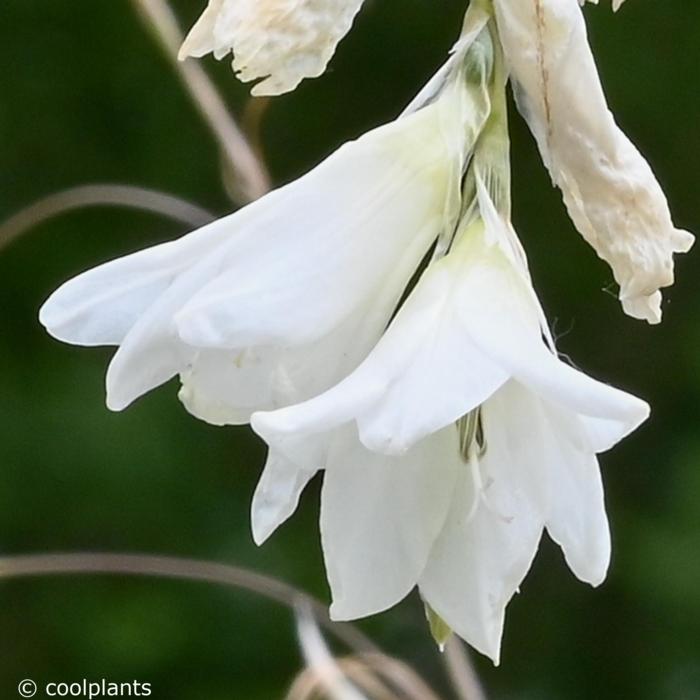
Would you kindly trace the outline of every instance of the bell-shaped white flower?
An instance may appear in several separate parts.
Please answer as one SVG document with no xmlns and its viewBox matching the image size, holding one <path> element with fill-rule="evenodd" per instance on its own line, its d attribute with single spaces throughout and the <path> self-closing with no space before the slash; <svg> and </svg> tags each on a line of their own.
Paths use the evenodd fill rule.
<svg viewBox="0 0 700 700">
<path fill-rule="evenodd" d="M 610 264 L 620 289 L 620 297 L 624 310 L 632 316 L 655 323 L 661 320 L 661 288 L 671 285 L 674 279 L 673 254 L 688 251 L 694 240 L 692 235 L 674 227 L 666 199 L 648 163 L 619 128 L 608 108 L 587 37 L 583 16 L 577 0 L 529 0 L 518 2 L 495 0 L 498 28 L 514 84 L 517 102 L 531 129 L 554 182 L 561 190 L 569 213 L 576 227 L 601 258 Z"/>
<path fill-rule="evenodd" d="M 56 338 L 79 345 L 119 345 L 107 374 L 107 403 L 118 411 L 146 392 L 180 373 L 183 384 L 181 399 L 192 413 L 212 423 L 245 423 L 253 410 L 274 408 L 309 398 L 339 380 L 365 356 L 387 324 L 406 285 L 433 241 L 457 220 L 460 184 L 464 163 L 488 113 L 488 91 L 473 78 L 481 70 L 483 83 L 489 79 L 485 53 L 475 49 L 470 84 L 459 67 L 430 104 L 345 145 L 305 176 L 237 212 L 180 239 L 121 258 L 78 276 L 57 290 L 41 309 L 40 320 Z"/>
<path fill-rule="evenodd" d="M 363 0 L 210 0 L 207 7 L 184 41 L 179 56 L 182 61 L 189 56 L 199 57 L 212 52 L 218 60 L 233 52 L 233 70 L 243 82 L 261 80 L 252 90 L 252 95 L 278 95 L 295 89 L 304 78 L 318 77 L 324 72 L 339 42 L 350 29 L 356 14 L 360 10 Z"/>
<path fill-rule="evenodd" d="M 610 557 L 610 542 L 596 453 L 605 451 L 639 425 L 648 415 L 648 406 L 639 399 L 590 378 L 558 359 L 543 337 L 542 314 L 511 229 L 497 213 L 485 187 L 479 182 L 479 217 L 463 226 L 448 255 L 430 265 L 374 349 L 347 378 L 321 395 L 297 405 L 252 415 L 252 426 L 287 463 L 273 466 L 275 478 L 265 474 L 253 513 L 255 531 L 263 537 L 290 514 L 307 479 L 317 469 L 324 468 L 321 515 L 323 549 L 333 596 L 332 617 L 348 620 L 377 612 L 398 603 L 416 584 L 429 605 L 464 639 L 497 662 L 506 606 L 529 569 L 544 527 L 563 548 L 568 564 L 579 578 L 597 586 L 604 578 Z M 308 462 L 315 439 L 327 446 L 313 456 L 316 462 Z"/>
</svg>

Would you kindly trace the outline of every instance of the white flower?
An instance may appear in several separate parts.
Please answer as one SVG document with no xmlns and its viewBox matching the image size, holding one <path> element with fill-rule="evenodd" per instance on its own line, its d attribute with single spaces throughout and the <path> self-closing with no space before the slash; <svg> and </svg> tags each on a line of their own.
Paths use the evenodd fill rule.
<svg viewBox="0 0 700 700">
<path fill-rule="evenodd" d="M 347 373 L 365 356 L 385 327 L 405 287 L 428 248 L 443 230 L 453 228 L 459 209 L 459 185 L 464 162 L 488 113 L 488 97 L 481 86 L 467 86 L 460 69 L 431 104 L 345 145 L 307 175 L 231 215 L 178 240 L 142 251 L 90 270 L 65 284 L 51 296 L 40 312 L 41 323 L 58 339 L 81 345 L 119 345 L 106 376 L 108 407 L 119 411 L 146 392 L 180 373 L 183 384 L 181 399 L 193 414 L 216 424 L 247 422 L 253 409 L 273 408 L 302 400 L 325 389 Z"/>
<path fill-rule="evenodd" d="M 661 288 L 673 284 L 673 254 L 688 251 L 694 240 L 692 234 L 674 228 L 666 199 L 649 165 L 616 124 L 608 108 L 587 38 L 584 18 L 576 0 L 495 0 L 499 32 L 509 65 L 519 107 L 537 140 L 543 158 L 555 184 L 561 188 L 569 214 L 581 234 L 610 265 L 620 289 L 620 298 L 627 314 L 655 323 L 661 320 Z"/>
<path fill-rule="evenodd" d="M 396 604 L 417 584 L 425 601 L 464 639 L 497 662 L 506 606 L 530 567 L 544 527 L 563 548 L 569 566 L 579 578 L 597 586 L 605 577 L 610 555 L 610 542 L 596 453 L 607 450 L 647 418 L 649 408 L 643 401 L 592 379 L 559 360 L 543 339 L 542 314 L 509 226 L 500 219 L 484 187 L 479 183 L 479 217 L 464 224 L 449 254 L 430 265 L 378 344 L 347 378 L 323 394 L 298 405 L 252 415 L 252 426 L 287 463 L 269 466 L 252 509 L 257 540 L 262 540 L 293 511 L 299 492 L 314 471 L 324 468 L 321 514 L 322 543 L 333 597 L 332 618 L 350 619 L 372 614 Z M 313 454 L 311 447 L 319 438 L 324 447 Z"/>
<path fill-rule="evenodd" d="M 304 78 L 317 77 L 323 73 L 339 42 L 349 30 L 363 0 L 209 0 L 209 4 L 183 43 L 179 56 L 181 60 L 189 56 L 200 57 L 212 51 L 218 60 L 233 51 L 233 68 L 239 78 L 245 82 L 262 79 L 252 90 L 253 95 L 278 95 L 295 89 Z"/>
</svg>

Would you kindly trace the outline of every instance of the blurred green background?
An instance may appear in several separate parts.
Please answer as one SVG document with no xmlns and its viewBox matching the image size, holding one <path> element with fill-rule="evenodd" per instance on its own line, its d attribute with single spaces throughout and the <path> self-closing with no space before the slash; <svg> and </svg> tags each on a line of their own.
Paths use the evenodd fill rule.
<svg viewBox="0 0 700 700">
<path fill-rule="evenodd" d="M 515 220 L 531 260 L 534 279 L 564 351 L 583 369 L 647 398 L 655 411 L 649 423 L 602 460 L 614 538 L 614 558 L 609 580 L 596 592 L 573 579 L 555 547 L 545 542 L 529 577 L 510 607 L 500 669 L 481 658 L 475 660 L 492 698 L 507 700 L 618 698 L 693 700 L 700 697 L 700 411 L 700 266 L 696 253 L 678 261 L 679 283 L 665 295 L 665 323 L 653 328 L 625 317 L 611 293 L 612 275 L 574 231 L 521 120 L 512 115 Z M 264 457 L 264 448 L 247 428 L 214 429 L 189 417 L 177 402 L 174 382 L 152 393 L 121 415 L 104 408 L 103 376 L 111 351 L 74 348 L 54 342 L 37 324 L 37 308 L 58 283 L 94 264 L 185 232 L 184 227 L 157 217 L 113 208 L 92 209 L 66 215 L 37 227 L 0 254 L 0 550 L 5 554 L 55 550 L 100 550 L 158 552 L 235 562 L 282 578 L 328 600 L 317 533 L 318 485 L 306 492 L 298 514 L 259 550 L 252 543 L 248 523 L 249 503 Z M 2 0 L 0 41 L 3 93 L 0 102 L 0 219 L 54 190 L 91 182 L 120 182 L 168 190 L 221 214 L 233 208 L 222 188 L 217 148 L 167 63 L 126 0 Z M 270 699 L 282 697 L 301 665 L 290 611 L 246 593 L 172 581 L 85 577 L 18 581 L 0 584 L 0 698 L 15 698 L 18 680 L 135 679 L 153 684 L 153 697 L 179 700 Z M 459 30 L 464 0 L 369 0 L 326 75 L 271 103 L 261 129 L 267 162 L 278 184 L 292 179 L 348 138 L 393 117 L 440 63 Z M 700 156 L 700 4 L 683 0 L 631 0 L 614 16 L 607 2 L 587 9 L 592 41 L 612 106 L 621 125 L 648 156 L 666 190 L 678 225 L 700 232 L 697 185 Z M 387 651 L 408 661 L 447 697 L 441 663 L 428 636 L 419 602 L 414 598 L 362 625 Z M 246 106 L 247 91 L 233 78 L 227 63 L 203 62 L 236 114 Z M 174 4 L 183 26 L 189 26 L 202 9 L 203 0 L 179 0 Z"/>
</svg>

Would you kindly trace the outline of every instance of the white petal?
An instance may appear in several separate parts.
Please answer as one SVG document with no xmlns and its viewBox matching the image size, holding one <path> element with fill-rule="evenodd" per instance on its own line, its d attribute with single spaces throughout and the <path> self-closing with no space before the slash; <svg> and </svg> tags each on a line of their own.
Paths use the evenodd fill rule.
<svg viewBox="0 0 700 700">
<path fill-rule="evenodd" d="M 649 165 L 616 124 L 608 108 L 588 42 L 582 13 L 576 0 L 530 0 L 519 2 L 495 0 L 499 30 L 507 57 L 520 109 L 530 125 L 555 184 L 561 188 L 569 214 L 582 235 L 609 264 L 620 287 L 620 298 L 626 313 L 653 323 L 661 319 L 659 289 L 673 284 L 673 254 L 688 251 L 693 242 L 693 235 L 674 228 L 666 199 Z"/>
<path fill-rule="evenodd" d="M 486 239 L 497 243 L 479 259 L 479 277 L 473 288 L 479 293 L 465 294 L 460 309 L 463 315 L 462 322 L 470 329 L 473 342 L 512 377 L 542 397 L 591 419 L 586 422 L 594 451 L 604 451 L 638 427 L 649 416 L 649 406 L 638 398 L 591 378 L 557 358 L 542 340 L 544 317 L 519 251 L 514 234 L 496 214 L 484 188 L 479 187 L 480 207 L 486 222 Z M 510 264 L 499 263 L 496 250 L 502 251 Z"/>
<path fill-rule="evenodd" d="M 118 411 L 150 389 L 197 364 L 198 350 L 209 347 L 240 351 L 251 346 L 288 348 L 312 343 L 359 316 L 365 326 L 383 327 L 403 288 L 430 243 L 444 225 L 450 194 L 449 185 L 462 154 L 454 152 L 455 144 L 444 137 L 449 110 L 441 100 L 418 113 L 380 129 L 343 148 L 310 174 L 241 210 L 175 242 L 158 246 L 107 264 L 70 281 L 50 298 L 42 312 L 42 321 L 60 338 L 84 344 L 121 343 L 107 374 L 108 405 Z M 220 396 L 212 402 L 186 389 L 183 397 L 195 414 L 209 414 L 215 422 L 240 420 L 240 411 L 222 416 Z M 208 316 L 195 306 L 183 309 L 212 280 L 216 281 L 198 301 L 211 302 Z M 257 409 L 275 406 L 258 402 Z"/>
<path fill-rule="evenodd" d="M 552 539 L 562 547 L 568 566 L 579 579 L 594 586 L 600 585 L 606 577 L 611 555 L 611 537 L 605 507 L 603 487 L 599 466 L 596 457 L 573 449 L 572 445 L 560 440 L 559 446 L 561 457 L 560 468 L 551 477 L 557 488 L 557 495 L 553 498 L 547 521 L 547 529 Z M 557 434 L 550 432 L 550 437 Z"/>
<path fill-rule="evenodd" d="M 212 267 L 219 258 L 215 250 L 181 273 L 145 312 L 138 319 L 126 336 L 114 356 L 107 371 L 106 383 L 107 391 L 107 405 L 112 410 L 123 410 L 137 398 L 176 375 L 193 360 L 196 349 L 186 345 L 178 338 L 173 320 L 173 315 L 185 299 L 192 295 L 210 276 Z"/>
<path fill-rule="evenodd" d="M 181 388 L 178 396 L 185 407 L 192 415 L 213 425 L 240 425 L 248 423 L 253 410 L 261 406 L 275 405 L 274 399 L 276 370 L 284 354 L 277 349 L 270 349 L 266 352 L 255 349 L 238 351 L 205 349 L 196 352 L 187 367 L 180 372 Z"/>
<path fill-rule="evenodd" d="M 592 419 L 586 422 L 592 450 L 605 451 L 638 427 L 649 416 L 649 406 L 641 399 L 592 378 L 555 357 L 542 343 L 527 342 L 523 333 L 519 337 L 523 341 L 519 348 L 498 346 L 497 334 L 490 337 L 482 337 L 483 347 L 491 349 L 495 359 L 508 369 L 513 378 L 543 398 L 559 406 Z M 509 338 L 518 337 L 513 333 Z"/>
<path fill-rule="evenodd" d="M 293 434 L 313 434 L 356 420 L 363 445 L 386 454 L 401 454 L 423 437 L 449 424 L 487 400 L 510 376 L 544 397 L 592 419 L 589 427 L 593 449 L 606 449 L 638 426 L 649 415 L 646 402 L 594 380 L 561 362 L 542 341 L 539 306 L 525 274 L 516 266 L 514 253 L 501 231 L 475 229 L 464 234 L 448 256 L 429 267 L 379 343 L 357 370 L 328 392 L 302 404 L 271 413 L 255 414 L 252 427 L 270 443 L 286 450 Z"/>
<path fill-rule="evenodd" d="M 40 321 L 54 337 L 65 342 L 81 345 L 118 345 L 138 319 L 171 284 L 182 271 L 194 263 L 222 241 L 227 233 L 226 219 L 222 219 L 180 239 L 143 250 L 96 267 L 68 281 L 52 294 L 40 310 Z"/>
<path fill-rule="evenodd" d="M 251 506 L 251 518 L 254 542 L 260 545 L 285 521 L 291 516 L 296 509 L 302 491 L 315 474 L 317 470 L 303 470 L 273 451 L 270 451 L 263 473 L 258 483 Z"/>
<path fill-rule="evenodd" d="M 331 615 L 336 620 L 355 619 L 387 609 L 405 597 L 415 585 L 425 565 L 430 549 L 445 520 L 456 476 L 457 430 L 450 428 L 425 440 L 402 458 L 387 457 L 366 451 L 350 430 L 332 447 L 324 477 L 321 512 L 321 532 L 328 577 L 333 596 Z"/>
<path fill-rule="evenodd" d="M 484 406 L 484 418 L 489 452 L 493 449 L 505 449 L 528 480 L 525 486 L 530 500 L 544 517 L 549 534 L 562 548 L 569 566 L 579 579 L 598 586 L 605 577 L 610 559 L 611 544 L 599 467 L 583 421 L 573 412 L 541 399 L 515 382 L 510 382 Z M 492 431 L 501 429 L 505 425 L 505 432 L 498 438 L 492 437 Z"/>
<path fill-rule="evenodd" d="M 245 246 L 247 223 L 256 216 L 256 208 L 253 204 L 161 248 L 170 252 L 179 264 L 176 274 L 170 276 L 169 283 L 136 320 L 122 341 L 110 364 L 106 378 L 108 407 L 113 410 L 122 410 L 139 397 L 173 377 L 190 366 L 197 354 L 197 348 L 182 341 L 177 332 L 175 316 L 182 306 L 218 272 L 227 251 L 236 250 Z M 144 265 L 135 269 L 134 276 L 137 282 L 140 274 L 147 274 L 158 265 L 158 258 L 148 255 L 150 251 L 157 252 L 160 246 L 128 257 L 124 261 L 143 259 Z M 96 315 L 109 313 L 110 305 L 99 305 L 90 311 Z M 118 273 L 122 260 L 118 260 L 103 266 L 105 273 L 109 272 L 112 265 Z M 109 282 L 112 274 L 104 274 L 104 284 Z"/>
<path fill-rule="evenodd" d="M 458 318 L 461 306 L 471 294 L 478 293 L 478 284 L 470 285 L 469 270 L 457 269 L 447 257 L 430 267 L 373 351 L 354 373 L 326 393 L 305 403 L 267 414 L 255 414 L 252 427 L 269 442 L 279 445 L 283 436 L 301 432 L 320 432 L 356 419 L 363 445 L 370 449 L 399 456 L 425 436 L 448 425 L 482 403 L 508 378 L 507 374 L 474 344 Z"/>
<path fill-rule="evenodd" d="M 304 78 L 317 77 L 323 73 L 339 42 L 351 28 L 354 18 L 362 4 L 362 0 L 210 0 L 209 5 L 184 42 L 179 54 L 181 59 L 191 56 L 201 56 L 211 51 L 220 59 L 232 50 L 234 55 L 233 67 L 239 78 L 245 82 L 262 79 L 252 90 L 253 95 L 276 95 L 293 90 Z"/>
<path fill-rule="evenodd" d="M 458 635 L 498 664 L 506 606 L 516 592 L 530 567 L 540 540 L 544 519 L 540 502 L 532 496 L 538 484 L 522 462 L 521 448 L 530 444 L 531 436 L 520 421 L 503 421 L 499 415 L 492 416 L 491 400 L 484 406 L 482 416 L 487 442 L 486 455 L 479 460 L 479 469 L 484 488 L 483 496 L 477 496 L 467 465 L 462 465 L 447 522 L 434 547 L 419 583 L 422 596 Z"/>
<path fill-rule="evenodd" d="M 190 413 L 207 422 L 219 425 L 249 423 L 253 411 L 272 410 L 305 400 L 328 389 L 356 367 L 376 342 L 392 313 L 401 286 L 387 285 L 385 292 L 376 298 L 373 313 L 361 309 L 327 335 L 316 342 L 297 347 L 273 346 L 250 347 L 238 350 L 199 349 L 181 374 L 182 389 L 179 397 Z"/>
<path fill-rule="evenodd" d="M 503 327 L 506 334 L 510 326 L 508 314 L 529 312 L 533 327 L 525 332 L 537 336 L 538 321 L 519 290 L 511 285 L 507 262 L 497 248 L 486 244 L 482 231 L 464 237 L 449 255 L 430 265 L 378 344 L 356 371 L 326 393 L 301 404 L 270 413 L 257 413 L 252 420 L 253 428 L 269 443 L 284 451 L 293 445 L 294 435 L 319 433 L 355 420 L 363 443 L 367 448 L 391 455 L 400 455 L 425 436 L 450 424 L 482 403 L 510 376 L 490 355 L 490 347 L 484 352 L 477 338 L 483 325 Z M 517 348 L 517 338 L 507 340 Z M 486 285 L 490 275 L 496 280 Z"/>
<path fill-rule="evenodd" d="M 481 407 L 486 453 L 479 461 L 479 478 L 483 489 L 475 510 L 475 489 L 466 469 L 455 491 L 455 499 L 445 528 L 438 540 L 420 582 L 421 592 L 430 604 L 460 636 L 498 663 L 506 606 L 526 575 L 536 551 L 544 523 L 554 540 L 562 546 L 569 566 L 580 579 L 596 585 L 603 581 L 610 559 L 610 540 L 599 470 L 583 424 L 575 413 L 548 403 L 514 381 L 509 381 Z"/>
<path fill-rule="evenodd" d="M 534 343 L 528 346 L 523 345 L 520 353 L 503 350 L 498 357 L 510 370 L 514 378 L 540 396 L 559 406 L 593 419 L 587 423 L 591 446 L 596 451 L 604 451 L 637 428 L 649 415 L 649 405 L 632 395 L 593 379 L 556 358 L 543 346 L 538 348 Z"/>
<path fill-rule="evenodd" d="M 220 273 L 185 306 L 177 317 L 182 338 L 191 345 L 209 347 L 238 347 L 273 344 L 301 345 L 325 335 L 361 304 L 369 304 L 385 284 L 388 270 L 405 277 L 404 284 L 445 222 L 445 210 L 455 163 L 462 155 L 443 137 L 445 106 L 441 101 L 412 115 L 378 129 L 343 147 L 304 177 L 246 208 L 254 210 L 237 244 L 221 257 Z"/>
<path fill-rule="evenodd" d="M 587 438 L 589 447 L 597 454 L 603 453 L 609 450 L 639 426 L 650 414 L 650 407 L 644 401 L 644 406 L 634 403 L 629 403 L 630 412 L 628 418 L 593 417 L 579 413 L 579 419 Z M 557 401 L 552 401 L 553 405 L 557 405 Z"/>
</svg>

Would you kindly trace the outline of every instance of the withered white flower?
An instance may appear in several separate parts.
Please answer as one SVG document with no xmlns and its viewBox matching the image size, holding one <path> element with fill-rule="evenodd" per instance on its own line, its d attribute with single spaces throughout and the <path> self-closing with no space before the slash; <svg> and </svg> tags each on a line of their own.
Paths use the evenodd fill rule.
<svg viewBox="0 0 700 700">
<path fill-rule="evenodd" d="M 569 566 L 580 579 L 597 586 L 605 578 L 610 556 L 610 540 L 596 453 L 605 451 L 639 425 L 649 413 L 645 402 L 590 378 L 559 360 L 543 339 L 541 313 L 508 225 L 498 216 L 484 186 L 479 186 L 480 217 L 463 228 L 448 255 L 430 265 L 376 347 L 354 372 L 326 393 L 298 405 L 252 415 L 253 427 L 287 463 L 268 466 L 255 499 L 253 513 L 255 538 L 261 542 L 293 511 L 301 490 L 316 470 L 324 468 L 321 514 L 322 543 L 333 597 L 332 617 L 341 621 L 376 613 L 397 603 L 417 585 L 429 606 L 465 640 L 498 663 L 506 605 L 519 587 L 537 551 L 543 528 L 562 546 Z M 324 447 L 313 452 L 315 440 Z"/>
<path fill-rule="evenodd" d="M 233 70 L 243 82 L 261 80 L 251 91 L 253 95 L 278 95 L 295 89 L 304 78 L 318 77 L 324 72 L 339 42 L 350 29 L 356 14 L 360 10 L 363 0 L 209 0 L 208 6 L 188 35 L 181 48 L 179 56 L 181 60 L 189 56 L 199 57 L 212 52 L 218 60 L 233 52 Z"/>
<path fill-rule="evenodd" d="M 519 107 L 529 124 L 554 182 L 561 190 L 569 213 L 578 230 L 611 267 L 620 289 L 619 295 L 625 311 L 632 316 L 655 323 L 661 320 L 661 288 L 671 285 L 674 279 L 673 254 L 688 251 L 694 240 L 692 235 L 674 227 L 666 199 L 648 163 L 619 128 L 608 108 L 587 38 L 584 18 L 576 0 L 495 0 L 499 33 L 504 47 Z"/>
<path fill-rule="evenodd" d="M 121 411 L 139 396 L 180 373 L 183 385 L 181 399 L 192 413 L 212 423 L 246 423 L 252 410 L 286 405 L 322 391 L 356 365 L 382 333 L 408 281 L 432 242 L 455 222 L 459 212 L 459 184 L 465 162 L 489 110 L 485 84 L 467 84 L 460 65 L 432 102 L 345 145 L 302 178 L 273 192 L 241 210 L 180 239 L 109 262 L 64 284 L 43 306 L 39 319 L 56 338 L 79 345 L 119 345 L 107 373 L 107 401 L 110 408 Z M 475 51 L 471 72 L 482 71 L 484 83 L 488 69 L 483 52 Z"/>
</svg>

